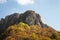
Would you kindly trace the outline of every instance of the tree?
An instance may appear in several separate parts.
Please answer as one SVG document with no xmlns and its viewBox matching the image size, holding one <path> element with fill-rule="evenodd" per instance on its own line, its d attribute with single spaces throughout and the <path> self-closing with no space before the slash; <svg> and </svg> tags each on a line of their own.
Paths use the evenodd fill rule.
<svg viewBox="0 0 60 40">
<path fill-rule="evenodd" d="M 58 37 L 59 36 L 55 33 L 53 33 L 52 36 L 53 39 L 57 39 Z"/>
<path fill-rule="evenodd" d="M 38 35 L 34 33 L 32 33 L 30 37 L 31 39 L 32 40 L 38 40 Z"/>
<path fill-rule="evenodd" d="M 41 37 L 40 40 L 52 40 L 48 37 Z"/>
</svg>

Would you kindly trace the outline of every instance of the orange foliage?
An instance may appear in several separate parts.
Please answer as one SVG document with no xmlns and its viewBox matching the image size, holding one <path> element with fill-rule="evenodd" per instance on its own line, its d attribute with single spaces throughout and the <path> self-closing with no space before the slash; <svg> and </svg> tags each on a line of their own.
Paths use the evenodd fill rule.
<svg viewBox="0 0 60 40">
<path fill-rule="evenodd" d="M 55 32 L 53 29 L 49 28 L 42 28 L 37 25 L 30 26 L 22 22 L 20 23 L 19 24 L 10 26 L 10 27 L 5 31 L 10 33 L 8 34 L 12 34 L 8 36 L 7 35 L 6 40 L 14 40 L 18 39 L 21 40 L 19 39 L 24 40 L 26 39 L 31 40 L 51 40 L 51 35 L 52 37 L 53 32 Z M 4 36 L 6 34 L 5 32 Z M 52 30 L 53 30 L 53 31 L 52 32 Z"/>
</svg>

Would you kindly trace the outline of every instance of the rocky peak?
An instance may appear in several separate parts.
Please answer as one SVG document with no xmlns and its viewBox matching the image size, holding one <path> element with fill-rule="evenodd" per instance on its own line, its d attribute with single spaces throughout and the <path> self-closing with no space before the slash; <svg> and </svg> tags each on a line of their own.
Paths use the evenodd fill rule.
<svg viewBox="0 0 60 40">
<path fill-rule="evenodd" d="M 41 26 L 42 22 L 41 20 L 41 16 L 34 11 L 30 10 L 27 11 L 22 14 L 20 14 L 20 16 L 19 21 L 22 22 L 27 23 L 29 25 L 37 25 Z"/>
<path fill-rule="evenodd" d="M 36 14 L 35 11 L 31 10 L 28 10 L 24 13 L 28 15 L 29 14 L 33 15 Z"/>
<path fill-rule="evenodd" d="M 16 13 L 6 16 L 4 20 L 3 17 L 0 22 L 0 32 L 2 32 L 8 27 L 14 24 L 18 24 L 19 22 L 23 22 L 31 26 L 32 25 L 39 25 L 41 27 L 46 27 L 44 23 L 43 22 L 42 23 L 41 16 L 34 11 L 30 10 L 29 10 L 25 12 L 20 14 L 18 13 Z"/>
</svg>

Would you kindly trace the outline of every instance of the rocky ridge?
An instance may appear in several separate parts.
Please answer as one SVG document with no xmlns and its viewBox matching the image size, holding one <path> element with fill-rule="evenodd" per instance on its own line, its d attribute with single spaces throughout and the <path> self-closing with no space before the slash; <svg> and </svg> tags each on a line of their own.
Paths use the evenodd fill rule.
<svg viewBox="0 0 60 40">
<path fill-rule="evenodd" d="M 19 22 L 23 22 L 31 26 L 32 25 L 39 25 L 41 27 L 46 27 L 47 29 L 48 25 L 44 24 L 41 19 L 41 16 L 37 13 L 35 11 L 29 10 L 25 12 L 20 14 L 19 13 L 15 13 L 7 16 L 6 17 L 1 19 L 0 22 L 0 35 L 3 31 L 4 32 L 5 29 L 14 24 L 18 24 Z"/>
</svg>

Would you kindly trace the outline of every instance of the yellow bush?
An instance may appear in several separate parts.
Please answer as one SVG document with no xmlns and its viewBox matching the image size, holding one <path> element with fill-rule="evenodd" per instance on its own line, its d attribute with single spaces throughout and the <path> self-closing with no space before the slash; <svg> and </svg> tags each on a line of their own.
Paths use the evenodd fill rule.
<svg viewBox="0 0 60 40">
<path fill-rule="evenodd" d="M 41 37 L 40 40 L 52 40 L 48 37 Z"/>
</svg>

